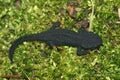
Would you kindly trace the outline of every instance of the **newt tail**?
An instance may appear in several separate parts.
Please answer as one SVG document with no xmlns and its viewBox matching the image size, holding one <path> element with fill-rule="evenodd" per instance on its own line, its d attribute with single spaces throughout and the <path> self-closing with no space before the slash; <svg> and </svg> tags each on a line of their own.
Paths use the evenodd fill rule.
<svg viewBox="0 0 120 80">
<path fill-rule="evenodd" d="M 20 44 L 26 41 L 39 41 L 40 37 L 40 35 L 38 39 L 37 35 L 38 36 L 37 34 L 31 34 L 29 35 L 23 36 L 15 40 L 12 44 L 9 50 L 9 58 L 12 64 L 13 62 L 13 55 L 15 50 L 18 46 Z M 41 37 L 41 39 L 42 39 L 42 38 Z"/>
</svg>

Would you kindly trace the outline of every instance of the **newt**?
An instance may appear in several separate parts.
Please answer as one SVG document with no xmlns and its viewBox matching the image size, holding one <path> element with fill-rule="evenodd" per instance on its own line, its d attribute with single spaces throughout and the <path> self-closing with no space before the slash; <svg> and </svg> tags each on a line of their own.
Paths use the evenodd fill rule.
<svg viewBox="0 0 120 80">
<path fill-rule="evenodd" d="M 32 34 L 27 35 L 20 37 L 13 42 L 9 50 L 9 54 L 8 55 L 11 62 L 12 64 L 13 62 L 13 55 L 15 50 L 19 45 L 20 44 L 26 41 L 40 41 L 44 42 L 50 46 L 50 47 L 57 46 L 66 46 L 77 47 L 77 55 L 79 56 L 83 55 L 88 54 L 89 50 L 93 50 L 99 48 L 102 43 L 102 39 L 96 34 L 92 32 L 89 32 L 83 29 L 81 29 L 77 32 L 71 30 L 65 29 L 55 29 L 57 28 L 62 24 L 59 22 L 55 22 L 57 23 L 54 23 L 50 29 L 46 31 L 40 33 Z"/>
</svg>

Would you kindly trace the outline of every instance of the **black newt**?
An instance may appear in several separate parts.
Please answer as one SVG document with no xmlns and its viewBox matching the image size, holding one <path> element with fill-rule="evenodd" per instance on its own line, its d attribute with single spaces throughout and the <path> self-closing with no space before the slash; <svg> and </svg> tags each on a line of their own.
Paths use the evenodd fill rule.
<svg viewBox="0 0 120 80">
<path fill-rule="evenodd" d="M 90 50 L 96 49 L 97 48 L 102 44 L 102 40 L 98 35 L 93 33 L 94 32 L 89 32 L 85 30 L 82 29 L 77 32 L 71 30 L 65 29 L 55 29 L 61 25 L 61 23 L 59 22 L 55 22 L 57 23 L 54 23 L 52 27 L 48 30 L 40 33 L 27 35 L 20 37 L 13 42 L 9 50 L 9 58 L 12 64 L 13 62 L 13 55 L 15 50 L 18 46 L 20 44 L 24 42 L 25 41 L 41 41 L 47 43 L 50 47 L 57 46 L 68 46 L 77 47 L 77 55 L 79 56 L 87 54 L 89 51 Z"/>
</svg>

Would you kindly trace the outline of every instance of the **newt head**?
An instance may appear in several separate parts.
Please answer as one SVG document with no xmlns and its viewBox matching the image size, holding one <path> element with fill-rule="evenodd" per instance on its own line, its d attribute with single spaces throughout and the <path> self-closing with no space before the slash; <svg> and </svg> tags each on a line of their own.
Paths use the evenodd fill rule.
<svg viewBox="0 0 120 80">
<path fill-rule="evenodd" d="M 87 49 L 94 49 L 100 46 L 101 44 L 102 46 L 102 39 L 100 38 L 101 37 L 96 34 L 92 32 L 89 32 L 85 30 L 80 30 L 79 32 L 79 36 L 80 35 L 82 39 L 81 40 L 81 47 Z"/>
</svg>

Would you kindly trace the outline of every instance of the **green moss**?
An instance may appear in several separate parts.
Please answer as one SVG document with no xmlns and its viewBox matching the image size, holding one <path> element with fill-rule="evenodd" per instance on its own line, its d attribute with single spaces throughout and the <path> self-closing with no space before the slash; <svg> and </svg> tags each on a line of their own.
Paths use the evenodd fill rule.
<svg viewBox="0 0 120 80">
<path fill-rule="evenodd" d="M 38 80 L 38 79 L 45 80 L 52 80 L 56 79 L 60 80 L 70 80 L 74 79 L 81 80 L 106 80 L 104 79 L 111 80 L 116 80 L 120 79 L 119 74 L 120 76 L 120 70 L 119 66 L 120 60 L 120 31 L 119 24 L 114 23 L 118 20 L 117 8 L 119 7 L 120 1 L 118 0 L 98 0 L 94 2 L 95 7 L 93 24 L 92 29 L 92 31 L 100 35 L 103 40 L 103 46 L 101 46 L 100 50 L 96 52 L 97 51 L 91 51 L 89 55 L 83 56 L 76 56 L 76 50 L 75 48 L 67 47 L 63 47 L 63 50 L 58 52 L 55 47 L 53 50 L 51 50 L 45 46 L 45 43 L 39 42 L 26 42 L 22 44 L 16 49 L 14 57 L 15 63 L 11 65 L 8 58 L 8 51 L 11 44 L 15 39 L 23 35 L 34 33 L 38 33 L 46 30 L 49 29 L 53 22 L 59 20 L 64 23 L 62 26 L 64 28 L 76 30 L 78 29 L 72 25 L 75 23 L 75 20 L 70 18 L 67 14 L 63 15 L 60 15 L 59 10 L 62 8 L 66 9 L 67 7 L 66 5 L 69 0 L 64 0 L 59 1 L 55 0 L 54 1 L 50 0 L 24 0 L 19 3 L 20 7 L 15 5 L 15 1 L 9 0 L 3 1 L 5 0 L 1 0 L 0 3 L 0 57 L 0 79 L 3 80 L 3 76 L 7 74 L 20 74 L 27 78 L 33 80 L 31 79 Z M 83 2 L 77 6 L 83 11 L 79 11 L 77 16 L 77 20 L 85 19 L 89 19 L 89 17 L 90 13 L 82 12 L 85 11 L 91 11 L 91 6 L 90 2 L 85 0 L 80 0 Z M 46 55 L 45 57 L 41 57 L 40 52 L 45 51 Z"/>
</svg>

